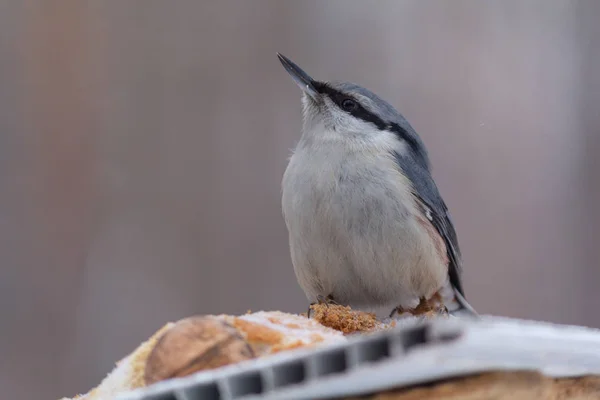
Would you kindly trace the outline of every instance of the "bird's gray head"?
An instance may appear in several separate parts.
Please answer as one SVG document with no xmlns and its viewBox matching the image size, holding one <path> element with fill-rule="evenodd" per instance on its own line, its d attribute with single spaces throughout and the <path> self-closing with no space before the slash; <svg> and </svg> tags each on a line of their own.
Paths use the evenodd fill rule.
<svg viewBox="0 0 600 400">
<path fill-rule="evenodd" d="M 419 136 L 405 118 L 393 107 L 387 102 L 367 89 L 348 82 L 327 82 L 315 80 L 289 59 L 281 54 L 277 53 L 281 63 L 303 92 L 304 134 L 318 140 L 326 140 L 351 142 L 361 147 L 369 144 L 397 149 L 401 146 L 403 155 L 410 157 L 424 168 L 429 169 L 429 161 L 426 149 Z"/>
</svg>

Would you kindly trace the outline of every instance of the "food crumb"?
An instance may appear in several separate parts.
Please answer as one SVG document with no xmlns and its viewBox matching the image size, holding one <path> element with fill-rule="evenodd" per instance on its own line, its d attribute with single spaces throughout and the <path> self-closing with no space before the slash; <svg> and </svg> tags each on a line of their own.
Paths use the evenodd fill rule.
<svg viewBox="0 0 600 400">
<path fill-rule="evenodd" d="M 311 306 L 312 313 L 311 318 L 325 326 L 342 332 L 348 334 L 358 332 L 367 332 L 375 330 L 380 325 L 374 313 L 370 313 L 352 310 L 349 306 L 345 306 L 334 304 L 315 304 Z"/>
</svg>

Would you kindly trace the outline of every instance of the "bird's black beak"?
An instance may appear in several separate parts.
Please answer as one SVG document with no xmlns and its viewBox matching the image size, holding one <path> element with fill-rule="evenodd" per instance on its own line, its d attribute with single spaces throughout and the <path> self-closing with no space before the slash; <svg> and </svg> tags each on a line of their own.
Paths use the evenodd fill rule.
<svg viewBox="0 0 600 400">
<path fill-rule="evenodd" d="M 303 91 L 305 93 L 310 96 L 313 100 L 317 100 L 319 94 L 314 85 L 315 81 L 305 72 L 293 62 L 291 60 L 279 53 L 277 53 L 278 58 L 287 72 L 291 75 L 293 79 L 296 83 Z"/>
</svg>

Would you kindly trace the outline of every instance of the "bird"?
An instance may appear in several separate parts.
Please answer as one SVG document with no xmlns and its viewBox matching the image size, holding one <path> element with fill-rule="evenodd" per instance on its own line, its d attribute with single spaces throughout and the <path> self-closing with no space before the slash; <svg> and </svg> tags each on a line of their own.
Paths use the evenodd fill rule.
<svg viewBox="0 0 600 400">
<path fill-rule="evenodd" d="M 407 313 L 417 315 L 418 310 L 457 315 L 465 312 L 473 317 L 478 315 L 465 298 L 462 282 L 462 257 L 452 218 L 432 176 L 428 152 L 421 138 L 405 118 L 392 105 L 369 90 L 351 82 L 315 80 L 287 57 L 277 52 L 280 63 L 302 91 L 302 127 L 300 137 L 293 150 L 282 178 L 282 210 L 289 237 L 289 248 L 296 278 L 311 305 L 318 303 L 333 303 L 359 308 L 391 307 L 390 317 Z"/>
</svg>

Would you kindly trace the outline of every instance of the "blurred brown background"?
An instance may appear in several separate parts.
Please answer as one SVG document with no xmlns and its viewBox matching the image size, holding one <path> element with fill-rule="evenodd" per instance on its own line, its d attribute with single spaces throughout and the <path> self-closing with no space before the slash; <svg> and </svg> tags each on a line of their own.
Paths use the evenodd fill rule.
<svg viewBox="0 0 600 400">
<path fill-rule="evenodd" d="M 50 399 L 85 391 L 97 384 L 119 359 L 166 322 L 197 313 L 241 313 L 251 308 L 304 312 L 307 303 L 294 278 L 280 206 L 280 180 L 301 125 L 300 92 L 275 58 L 276 50 L 290 57 L 317 78 L 354 81 L 375 91 L 399 108 L 422 136 L 430 149 L 437 181 L 454 217 L 464 254 L 466 295 L 480 312 L 600 327 L 600 272 L 596 239 L 600 234 L 600 161 L 596 158 L 600 147 L 600 2 L 593 1 L 346 1 L 51 1 L 0 1 L 0 346 L 0 386 L 5 399 Z"/>
</svg>

